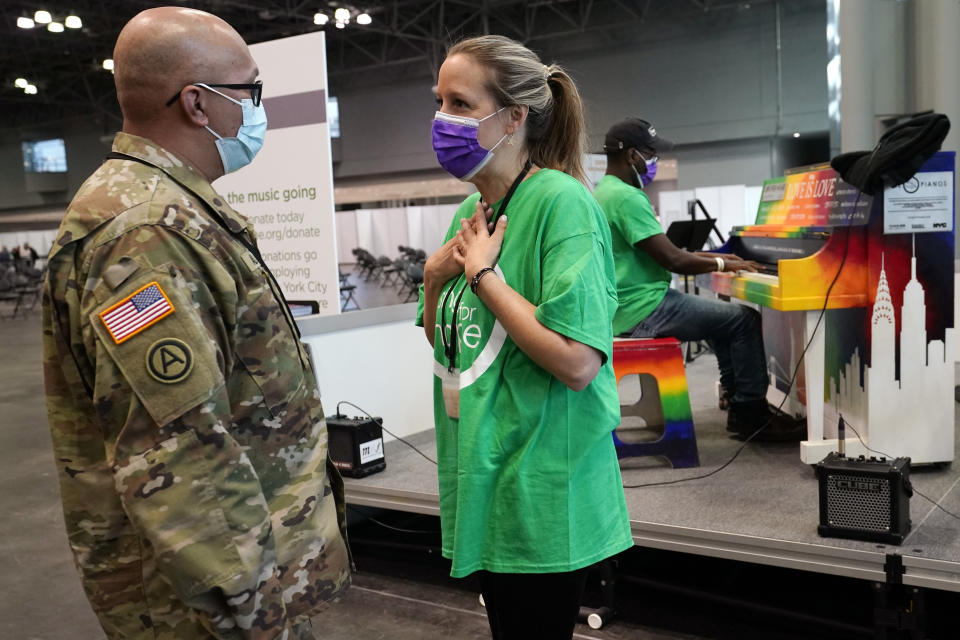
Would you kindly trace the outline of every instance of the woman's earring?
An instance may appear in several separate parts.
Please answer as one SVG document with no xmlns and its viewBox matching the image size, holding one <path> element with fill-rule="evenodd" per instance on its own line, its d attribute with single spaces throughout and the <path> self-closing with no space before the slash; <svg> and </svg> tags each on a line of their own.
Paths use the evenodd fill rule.
<svg viewBox="0 0 960 640">
<path fill-rule="evenodd" d="M 510 146 L 514 146 L 515 142 L 514 139 L 514 135 L 512 132 L 510 135 L 509 133 L 507 140 L 507 144 Z"/>
</svg>

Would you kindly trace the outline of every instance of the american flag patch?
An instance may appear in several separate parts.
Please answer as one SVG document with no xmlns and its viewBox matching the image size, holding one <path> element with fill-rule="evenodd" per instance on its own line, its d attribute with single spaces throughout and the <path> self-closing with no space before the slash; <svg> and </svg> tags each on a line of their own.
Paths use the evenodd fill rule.
<svg viewBox="0 0 960 640">
<path fill-rule="evenodd" d="M 124 299 L 99 314 L 101 320 L 116 344 L 121 343 L 174 312 L 174 308 L 157 282 L 151 282 Z"/>
</svg>

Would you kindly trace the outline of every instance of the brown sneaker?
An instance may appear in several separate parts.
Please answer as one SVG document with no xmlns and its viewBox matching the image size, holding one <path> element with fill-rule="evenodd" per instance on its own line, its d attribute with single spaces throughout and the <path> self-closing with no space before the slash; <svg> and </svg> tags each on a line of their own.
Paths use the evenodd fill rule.
<svg viewBox="0 0 960 640">
<path fill-rule="evenodd" d="M 733 394 L 730 390 L 725 387 L 718 385 L 719 394 L 718 401 L 718 405 L 719 409 L 725 411 L 729 409 L 732 399 Z"/>
</svg>

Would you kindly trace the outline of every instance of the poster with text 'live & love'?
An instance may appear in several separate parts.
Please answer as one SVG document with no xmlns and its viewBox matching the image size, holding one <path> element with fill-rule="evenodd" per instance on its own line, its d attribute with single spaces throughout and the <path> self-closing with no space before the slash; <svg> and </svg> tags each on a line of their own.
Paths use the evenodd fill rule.
<svg viewBox="0 0 960 640">
<path fill-rule="evenodd" d="M 250 165 L 217 181 L 214 186 L 230 205 L 253 223 L 262 255 L 289 301 L 315 301 L 322 315 L 339 313 L 339 282 L 336 249 L 331 159 L 326 103 L 327 95 L 324 33 L 316 32 L 249 46 L 259 68 L 268 125 L 264 146 Z"/>
</svg>

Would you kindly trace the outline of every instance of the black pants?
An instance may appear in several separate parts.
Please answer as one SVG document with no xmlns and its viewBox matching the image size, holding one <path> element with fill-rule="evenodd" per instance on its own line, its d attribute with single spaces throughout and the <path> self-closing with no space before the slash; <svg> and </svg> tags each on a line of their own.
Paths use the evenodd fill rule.
<svg viewBox="0 0 960 640">
<path fill-rule="evenodd" d="M 493 640 L 535 639 L 540 640 L 571 640 L 576 622 L 586 580 L 587 568 L 570 572 L 535 574 L 494 573 L 482 570 L 478 573 Z"/>
</svg>

